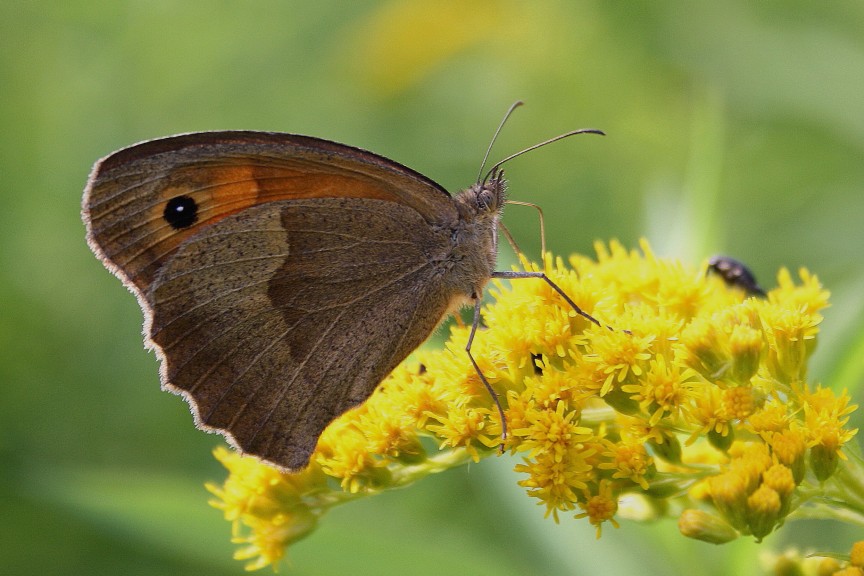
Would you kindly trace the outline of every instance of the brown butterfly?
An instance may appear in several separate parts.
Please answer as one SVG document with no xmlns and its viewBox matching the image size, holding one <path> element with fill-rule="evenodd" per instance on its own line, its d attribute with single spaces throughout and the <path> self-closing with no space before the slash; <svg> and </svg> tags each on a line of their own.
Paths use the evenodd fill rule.
<svg viewBox="0 0 864 576">
<path fill-rule="evenodd" d="M 497 164 L 483 179 L 452 198 L 444 188 L 417 172 L 371 152 L 312 137 L 269 132 L 231 131 L 186 134 L 139 143 L 96 162 L 85 190 L 82 213 L 90 248 L 137 297 L 144 313 L 147 344 L 160 357 L 162 387 L 187 399 L 199 428 L 223 434 L 237 449 L 288 470 L 305 468 L 324 428 L 339 415 L 365 401 L 384 377 L 429 336 L 441 320 L 466 302 L 475 306 L 475 331 L 483 288 L 491 277 L 545 276 L 541 273 L 495 272 L 498 222 L 505 199 L 505 182 Z"/>
</svg>

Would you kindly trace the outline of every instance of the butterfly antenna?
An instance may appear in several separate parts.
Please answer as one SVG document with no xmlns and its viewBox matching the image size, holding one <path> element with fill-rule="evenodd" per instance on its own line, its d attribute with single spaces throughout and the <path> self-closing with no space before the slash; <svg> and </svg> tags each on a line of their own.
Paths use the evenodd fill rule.
<svg viewBox="0 0 864 576">
<path fill-rule="evenodd" d="M 486 163 L 493 147 L 503 127 L 516 108 L 524 104 L 522 101 L 516 101 L 510 106 L 496 130 L 491 140 L 484 156 L 478 173 L 477 182 L 480 182 Z"/>
<path fill-rule="evenodd" d="M 562 134 L 539 143 L 512 154 L 496 163 L 486 174 L 486 176 L 480 181 L 484 183 L 505 163 L 528 152 L 574 135 L 588 133 L 592 134 L 605 135 L 603 131 L 596 129 L 579 129 Z"/>
</svg>

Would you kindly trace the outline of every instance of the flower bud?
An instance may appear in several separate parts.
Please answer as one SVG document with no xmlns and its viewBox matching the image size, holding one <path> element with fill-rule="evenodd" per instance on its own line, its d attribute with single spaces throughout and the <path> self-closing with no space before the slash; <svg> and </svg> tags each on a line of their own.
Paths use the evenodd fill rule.
<svg viewBox="0 0 864 576">
<path fill-rule="evenodd" d="M 683 510 L 678 522 L 679 530 L 683 536 L 710 543 L 719 544 L 730 542 L 738 537 L 737 531 L 724 520 L 719 517 L 700 510 L 692 509 Z"/>
</svg>

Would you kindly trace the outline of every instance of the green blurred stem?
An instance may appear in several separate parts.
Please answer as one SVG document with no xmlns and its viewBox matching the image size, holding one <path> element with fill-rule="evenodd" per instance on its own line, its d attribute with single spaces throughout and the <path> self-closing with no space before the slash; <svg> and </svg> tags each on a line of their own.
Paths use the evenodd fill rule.
<svg viewBox="0 0 864 576">
<path fill-rule="evenodd" d="M 406 486 L 430 474 L 438 473 L 467 463 L 471 460 L 471 456 L 467 450 L 463 448 L 456 448 L 440 452 L 434 456 L 430 457 L 421 463 L 415 465 L 402 467 L 393 473 L 393 483 L 389 488 Z"/>
<path fill-rule="evenodd" d="M 818 519 L 831 519 L 864 527 L 864 469 L 861 459 L 854 455 L 850 459 L 843 462 L 831 479 L 826 482 L 822 488 L 814 488 L 812 492 L 806 499 L 806 504 L 797 509 L 794 514 L 795 518 Z"/>
<path fill-rule="evenodd" d="M 324 510 L 334 506 L 352 501 L 356 499 L 375 495 L 396 488 L 405 487 L 426 476 L 460 466 L 471 461 L 471 454 L 465 448 L 456 448 L 443 451 L 426 459 L 422 462 L 414 465 L 400 467 L 394 470 L 389 482 L 385 485 L 353 493 L 345 491 L 331 491 L 318 495 L 318 505 Z"/>
<path fill-rule="evenodd" d="M 829 492 L 834 492 L 836 487 L 838 489 L 836 494 L 830 495 L 843 502 L 850 509 L 856 511 L 859 515 L 864 516 L 864 467 L 861 460 L 855 456 L 853 456 L 839 467 L 834 476 L 834 482 Z"/>
</svg>

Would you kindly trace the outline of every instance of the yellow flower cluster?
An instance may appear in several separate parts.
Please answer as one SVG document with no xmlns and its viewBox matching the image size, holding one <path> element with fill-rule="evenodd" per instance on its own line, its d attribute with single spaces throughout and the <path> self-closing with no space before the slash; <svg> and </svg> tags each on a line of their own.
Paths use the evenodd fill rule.
<svg viewBox="0 0 864 576">
<path fill-rule="evenodd" d="M 807 367 L 828 295 L 815 277 L 802 269 L 799 284 L 783 269 L 767 298 L 752 297 L 701 269 L 656 257 L 644 241 L 638 253 L 615 243 L 596 246 L 597 260 L 574 255 L 568 264 L 548 256 L 542 269 L 573 301 L 604 324 L 598 327 L 576 313 L 551 286 L 540 280 L 520 280 L 493 286 L 495 302 L 483 308 L 484 329 L 478 333 L 471 351 L 504 407 L 509 433 L 502 447 L 521 457 L 518 481 L 555 521 L 568 512 L 600 528 L 606 521 L 617 527 L 620 496 L 631 492 L 656 500 L 679 499 L 679 527 L 685 536 L 721 543 L 747 533 L 761 540 L 806 501 L 802 486 L 818 486 L 841 469 L 842 449 L 857 431 L 846 428 L 853 406 L 846 395 L 807 383 Z M 297 475 L 282 474 L 254 460 L 220 449 L 216 455 L 231 472 L 223 486 L 209 485 L 215 504 L 235 526 L 235 540 L 246 546 L 236 555 L 254 569 L 279 561 L 287 545 L 308 534 L 329 506 L 406 484 L 423 476 L 498 453 L 503 433 L 498 411 L 464 351 L 470 328 L 456 325 L 444 350 L 421 350 L 395 370 L 365 404 L 339 418 L 323 433 L 309 468 Z"/>
<path fill-rule="evenodd" d="M 773 574 L 794 574 L 804 576 L 864 576 L 864 539 L 852 544 L 851 549 L 849 553 L 826 556 L 818 554 L 803 554 L 795 549 L 791 549 L 780 555 L 766 555 L 763 564 L 767 571 Z"/>
</svg>

